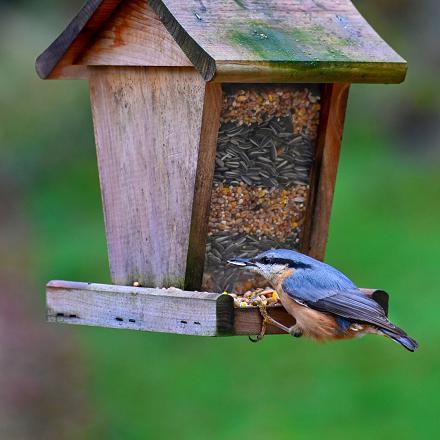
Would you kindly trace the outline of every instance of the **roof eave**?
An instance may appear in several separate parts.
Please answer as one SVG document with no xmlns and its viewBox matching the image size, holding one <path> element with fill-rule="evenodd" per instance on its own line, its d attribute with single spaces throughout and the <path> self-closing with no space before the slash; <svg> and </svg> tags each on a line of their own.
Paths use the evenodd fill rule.
<svg viewBox="0 0 440 440">
<path fill-rule="evenodd" d="M 63 60 L 69 51 L 72 52 L 71 56 L 74 60 L 75 55 L 80 54 L 89 42 L 89 37 L 97 32 L 118 6 L 122 0 L 89 0 L 83 6 L 78 13 L 49 47 L 37 57 L 35 67 L 37 73 L 41 79 L 48 79 L 56 68 Z"/>
<path fill-rule="evenodd" d="M 225 61 L 216 63 L 216 71 L 212 80 L 216 82 L 280 82 L 335 83 L 372 83 L 395 84 L 401 83 L 405 78 L 407 70 L 407 62 L 402 59 L 401 61 L 391 62 L 329 62 L 325 61 L 301 62 L 256 62 L 251 64 L 238 61 Z"/>
</svg>

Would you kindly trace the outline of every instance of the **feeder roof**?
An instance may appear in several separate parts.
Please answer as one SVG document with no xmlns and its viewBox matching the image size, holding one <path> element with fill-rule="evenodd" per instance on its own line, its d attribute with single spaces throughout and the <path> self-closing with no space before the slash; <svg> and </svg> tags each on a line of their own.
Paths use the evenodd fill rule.
<svg viewBox="0 0 440 440">
<path fill-rule="evenodd" d="M 206 81 L 243 82 L 353 82 L 398 83 L 404 79 L 406 71 L 406 62 L 392 49 L 381 38 L 360 14 L 349 0 L 225 0 L 149 0 L 148 3 L 194 67 L 198 70 Z M 37 60 L 37 70 L 42 78 L 57 77 L 53 72 L 69 51 L 71 64 L 89 47 L 104 24 L 117 10 L 118 6 L 136 0 L 89 0 L 65 30 Z"/>
</svg>

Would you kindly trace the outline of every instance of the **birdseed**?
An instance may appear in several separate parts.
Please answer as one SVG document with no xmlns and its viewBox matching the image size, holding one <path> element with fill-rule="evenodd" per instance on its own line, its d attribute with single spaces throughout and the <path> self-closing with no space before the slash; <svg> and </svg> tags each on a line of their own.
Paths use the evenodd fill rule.
<svg viewBox="0 0 440 440">
<path fill-rule="evenodd" d="M 277 292 L 273 289 L 269 287 L 264 287 L 266 288 L 251 289 L 241 294 L 237 293 L 232 293 L 226 292 L 222 292 L 231 296 L 234 300 L 234 307 L 239 308 L 256 307 L 261 304 L 265 306 L 272 306 L 281 305 Z"/>
<path fill-rule="evenodd" d="M 264 236 L 272 237 L 283 242 L 292 236 L 292 231 L 301 226 L 304 220 L 308 190 L 307 185 L 296 185 L 286 188 L 274 188 L 254 187 L 242 182 L 237 186 L 215 183 L 211 199 L 211 208 L 208 226 L 209 230 L 208 235 L 212 235 L 218 232 L 235 232 L 259 237 Z"/>
<path fill-rule="evenodd" d="M 298 249 L 309 196 L 311 170 L 313 165 L 320 106 L 318 89 L 308 86 L 284 85 L 223 85 L 223 105 L 217 147 L 208 231 L 203 288 L 212 291 L 227 291 L 242 293 L 257 288 L 265 288 L 266 282 L 261 277 L 227 265 L 226 260 L 235 257 L 252 257 L 270 248 L 285 248 Z"/>
<path fill-rule="evenodd" d="M 319 114 L 320 108 L 319 95 L 316 91 L 312 91 L 310 87 L 297 87 L 290 85 L 271 85 L 255 87 L 254 85 L 246 85 L 234 86 L 224 86 L 223 105 L 221 123 L 233 122 L 239 125 L 246 124 L 259 124 L 269 119 L 286 116 L 292 119 L 295 134 L 303 133 L 313 139 L 316 137 L 317 130 L 319 123 Z"/>
</svg>

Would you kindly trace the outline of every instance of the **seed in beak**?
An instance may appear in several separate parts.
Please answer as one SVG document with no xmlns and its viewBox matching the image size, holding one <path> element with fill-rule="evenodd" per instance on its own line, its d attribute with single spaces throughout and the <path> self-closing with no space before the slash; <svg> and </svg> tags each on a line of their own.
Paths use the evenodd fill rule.
<svg viewBox="0 0 440 440">
<path fill-rule="evenodd" d="M 250 261 L 247 259 L 239 258 L 235 258 L 237 259 L 231 259 L 227 261 L 228 263 L 229 264 L 241 267 L 246 267 L 244 266 L 250 265 Z"/>
</svg>

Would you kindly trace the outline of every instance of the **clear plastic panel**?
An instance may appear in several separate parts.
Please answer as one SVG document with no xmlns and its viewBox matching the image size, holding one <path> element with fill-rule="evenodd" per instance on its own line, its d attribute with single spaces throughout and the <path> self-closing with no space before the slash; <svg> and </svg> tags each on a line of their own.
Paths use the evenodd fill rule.
<svg viewBox="0 0 440 440">
<path fill-rule="evenodd" d="M 257 277 L 227 265 L 226 260 L 233 257 L 252 257 L 269 248 L 284 248 L 297 249 L 300 242 L 309 192 L 310 175 L 313 162 L 319 121 L 320 99 L 318 87 L 307 85 L 240 85 L 223 85 L 223 104 L 216 156 L 216 161 L 210 211 L 203 288 L 210 291 L 230 291 L 241 292 L 268 284 Z"/>
</svg>

